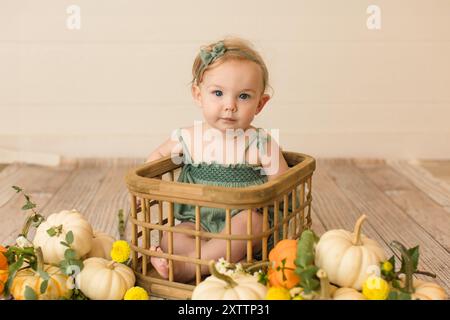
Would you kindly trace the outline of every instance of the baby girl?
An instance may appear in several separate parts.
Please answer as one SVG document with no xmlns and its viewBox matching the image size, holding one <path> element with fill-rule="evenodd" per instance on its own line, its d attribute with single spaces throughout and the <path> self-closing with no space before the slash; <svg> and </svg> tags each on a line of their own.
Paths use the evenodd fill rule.
<svg viewBox="0 0 450 320">
<path fill-rule="evenodd" d="M 263 109 L 271 97 L 265 92 L 268 86 L 268 72 L 265 64 L 261 57 L 248 42 L 237 38 L 229 38 L 210 44 L 201 49 L 193 64 L 193 79 L 191 89 L 192 96 L 195 102 L 202 110 L 204 121 L 175 131 L 177 140 L 170 138 L 150 154 L 147 163 L 168 156 L 183 153 L 183 166 L 178 181 L 188 183 L 197 183 L 233 187 L 244 187 L 257 184 L 261 184 L 274 179 L 286 171 L 288 167 L 277 141 L 264 131 L 252 126 L 252 121 Z M 225 209 L 201 207 L 201 227 L 205 232 L 225 233 Z M 226 242 L 221 239 L 202 240 L 201 249 L 202 260 L 218 259 L 226 256 Z M 196 257 L 195 244 L 195 236 L 173 233 L 173 253 L 190 257 Z M 174 217 L 180 221 L 176 228 L 195 229 L 195 207 L 190 205 L 174 203 Z M 246 234 L 249 210 L 231 210 L 231 229 L 234 234 Z M 174 281 L 187 282 L 195 278 L 195 265 L 174 260 Z M 245 258 L 247 244 L 245 240 L 231 241 L 231 262 L 237 262 Z M 151 257 L 151 263 L 162 278 L 168 278 L 168 263 L 166 259 Z M 252 229 L 254 234 L 262 232 L 263 216 L 257 209 L 251 212 Z M 164 233 L 159 247 L 150 248 L 162 252 L 168 252 L 168 236 Z M 261 240 L 253 240 L 253 252 L 261 251 Z M 202 266 L 202 274 L 207 274 L 208 270 L 206 266 Z M 205 150 L 215 150 L 207 155 Z"/>
</svg>

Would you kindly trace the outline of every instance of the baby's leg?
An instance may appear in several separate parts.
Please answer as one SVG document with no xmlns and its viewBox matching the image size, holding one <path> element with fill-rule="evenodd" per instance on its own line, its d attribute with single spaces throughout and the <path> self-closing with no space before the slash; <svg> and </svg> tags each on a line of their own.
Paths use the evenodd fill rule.
<svg viewBox="0 0 450 320">
<path fill-rule="evenodd" d="M 222 257 L 226 258 L 226 249 L 227 241 L 222 239 L 212 239 L 203 243 L 202 244 L 201 257 L 205 260 L 210 260 L 212 259 L 217 260 Z M 231 218 L 231 233 L 234 235 L 247 235 L 248 210 L 243 210 Z M 247 240 L 233 240 L 231 243 L 231 262 L 239 262 L 246 256 L 247 244 Z M 254 210 L 252 213 L 252 234 L 254 235 L 262 232 L 263 222 L 262 214 Z M 261 249 L 262 243 L 262 239 L 254 239 L 252 242 L 253 253 Z M 207 266 L 202 266 L 202 274 L 208 274 L 209 270 Z M 195 255 L 195 251 L 191 251 L 188 255 L 194 257 Z M 225 228 L 221 232 L 221 234 L 226 234 Z"/>
<path fill-rule="evenodd" d="M 195 236 L 173 232 L 173 254 L 180 255 L 187 255 L 188 252 L 195 251 Z M 174 280 L 182 282 L 186 279 L 190 280 L 193 276 L 191 278 L 191 273 L 196 271 L 193 264 L 173 260 L 174 274 Z M 163 278 L 168 279 L 169 265 L 167 259 L 162 258 L 152 257 L 151 262 L 155 269 Z M 158 250 L 167 253 L 169 252 L 168 247 L 169 232 L 163 232 L 163 236 L 160 243 L 161 249 Z M 191 222 L 184 222 L 175 226 L 175 228 L 183 228 L 193 230 L 195 230 L 195 224 Z M 205 241 L 202 241 L 202 247 Z M 151 248 L 152 250 L 156 250 L 156 248 Z"/>
</svg>

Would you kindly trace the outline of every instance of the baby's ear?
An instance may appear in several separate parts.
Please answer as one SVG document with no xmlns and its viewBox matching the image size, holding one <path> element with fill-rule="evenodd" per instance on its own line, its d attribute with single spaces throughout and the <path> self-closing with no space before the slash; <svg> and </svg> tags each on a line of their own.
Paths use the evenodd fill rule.
<svg viewBox="0 0 450 320">
<path fill-rule="evenodd" d="M 194 100 L 199 107 L 202 107 L 201 92 L 201 91 L 198 85 L 197 84 L 193 84 L 191 88 L 191 93 Z"/>
<path fill-rule="evenodd" d="M 262 110 L 266 104 L 270 99 L 271 98 L 270 95 L 266 94 L 263 94 L 260 99 L 255 115 L 259 114 Z"/>
</svg>

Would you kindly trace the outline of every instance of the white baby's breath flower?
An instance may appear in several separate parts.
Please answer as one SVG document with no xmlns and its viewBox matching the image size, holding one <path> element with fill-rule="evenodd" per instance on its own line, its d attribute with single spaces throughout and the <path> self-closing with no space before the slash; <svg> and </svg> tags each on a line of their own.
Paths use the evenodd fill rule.
<svg viewBox="0 0 450 320">
<path fill-rule="evenodd" d="M 18 247 L 22 248 L 29 247 L 33 247 L 33 245 L 28 239 L 23 236 L 19 236 L 16 240 L 16 243 Z"/>
</svg>

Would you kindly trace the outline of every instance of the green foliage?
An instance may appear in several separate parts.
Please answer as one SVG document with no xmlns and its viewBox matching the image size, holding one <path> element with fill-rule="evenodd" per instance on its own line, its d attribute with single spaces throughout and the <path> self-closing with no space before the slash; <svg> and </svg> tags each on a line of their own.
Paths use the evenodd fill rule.
<svg viewBox="0 0 450 320">
<path fill-rule="evenodd" d="M 61 234 L 63 226 L 61 225 L 58 226 L 50 228 L 47 231 L 46 229 L 47 234 L 51 237 L 57 236 L 57 235 Z"/>
<path fill-rule="evenodd" d="M 389 282 L 394 280 L 396 276 L 395 269 L 395 256 L 392 256 L 391 258 L 387 260 L 392 266 L 392 270 L 388 271 L 383 268 L 384 261 L 382 261 L 380 262 L 380 266 L 381 274 L 382 278 Z"/>
<path fill-rule="evenodd" d="M 267 285 L 268 281 L 268 276 L 266 272 L 259 272 L 258 275 L 258 282 L 264 285 L 265 286 Z"/>
<path fill-rule="evenodd" d="M 37 300 L 37 296 L 33 289 L 31 287 L 27 286 L 26 286 L 24 294 L 26 300 Z"/>
<path fill-rule="evenodd" d="M 387 300 L 411 300 L 411 294 L 400 291 L 391 291 L 388 296 Z"/>
<path fill-rule="evenodd" d="M 311 229 L 303 231 L 299 240 L 297 244 L 297 252 L 296 259 L 294 262 L 297 267 L 294 272 L 300 277 L 300 285 L 304 288 L 305 293 L 309 293 L 315 290 L 320 286 L 320 282 L 316 275 L 318 268 L 314 265 L 315 255 L 315 246 L 319 238 L 317 236 Z"/>
<path fill-rule="evenodd" d="M 415 246 L 415 247 L 408 249 L 407 252 L 412 262 L 413 268 L 413 272 L 416 272 L 417 270 L 419 258 L 419 246 Z M 400 271 L 401 273 L 405 273 L 406 272 L 405 265 L 406 267 L 405 259 L 402 255 L 401 267 Z"/>
<path fill-rule="evenodd" d="M 72 231 L 68 231 L 70 232 L 67 232 L 65 239 L 66 239 L 66 243 L 70 245 L 72 244 L 74 240 L 74 236 Z"/>
<path fill-rule="evenodd" d="M 67 248 L 64 253 L 64 258 L 59 264 L 60 270 L 65 274 L 69 276 L 73 276 L 76 271 L 80 271 L 83 269 L 84 265 L 81 259 L 78 258 L 75 250 L 71 246 L 74 241 L 74 236 L 72 231 L 70 231 L 66 234 L 65 239 L 66 241 L 59 242 Z"/>
<path fill-rule="evenodd" d="M 124 218 L 123 209 L 120 209 L 118 213 L 118 218 L 119 222 L 118 223 L 118 227 L 119 235 L 121 240 L 124 239 L 125 229 L 125 223 Z"/>
<path fill-rule="evenodd" d="M 32 210 L 32 214 L 27 218 L 22 229 L 21 235 L 25 237 L 27 237 L 27 235 L 31 226 L 37 228 L 45 219 L 42 215 L 38 213 L 34 210 L 37 206 L 36 204 L 31 201 L 31 197 L 29 195 L 25 194 L 23 189 L 17 186 L 12 186 L 12 187 L 16 192 L 17 193 L 22 193 L 26 200 L 26 202 L 22 207 L 21 209 L 26 211 L 27 210 Z"/>
</svg>

